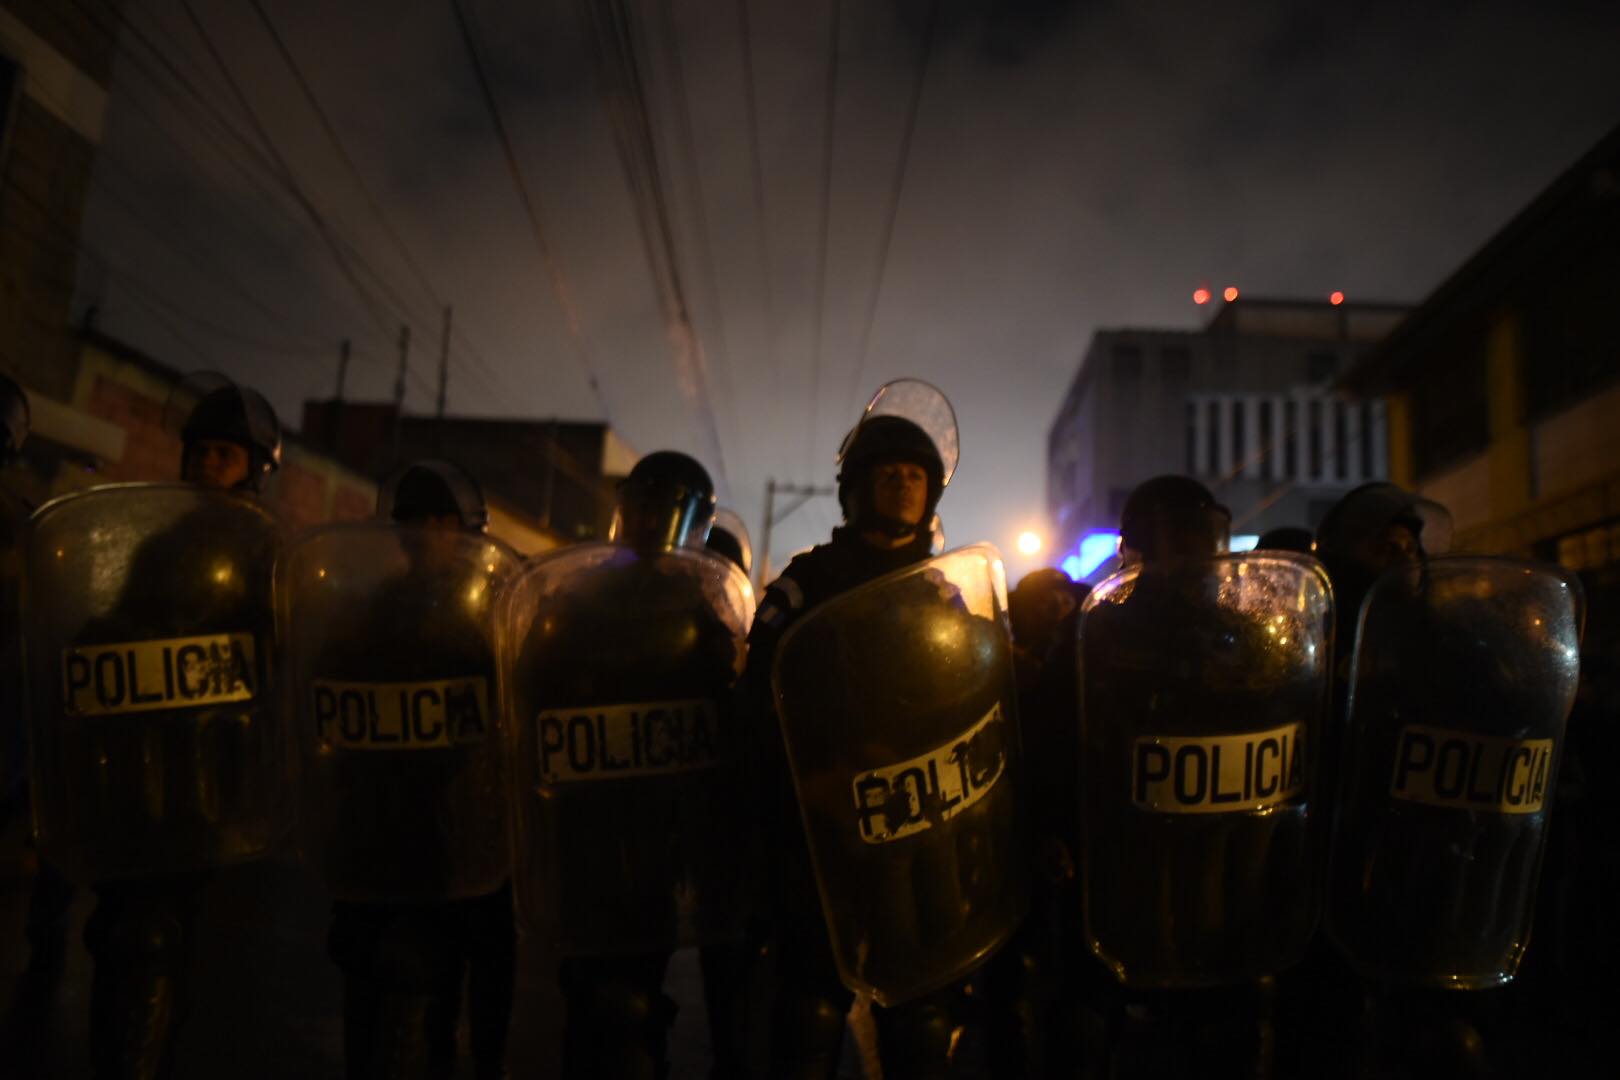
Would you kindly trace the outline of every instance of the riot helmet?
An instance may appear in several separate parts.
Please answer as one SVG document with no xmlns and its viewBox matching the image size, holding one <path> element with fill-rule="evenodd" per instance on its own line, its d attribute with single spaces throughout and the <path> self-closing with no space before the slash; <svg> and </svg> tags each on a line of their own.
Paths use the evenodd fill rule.
<svg viewBox="0 0 1620 1080">
<path fill-rule="evenodd" d="M 466 470 L 451 462 L 443 460 L 424 460 L 410 464 L 393 476 L 379 493 L 377 516 L 401 523 L 422 523 L 432 519 L 453 519 L 467 532 L 482 533 L 488 530 L 489 516 L 486 500 L 479 484 Z"/>
<path fill-rule="evenodd" d="M 932 385 L 917 379 L 901 379 L 884 385 L 874 395 L 856 426 L 846 435 L 838 455 L 838 495 L 845 520 L 857 529 L 881 532 L 899 538 L 930 528 L 938 503 L 959 459 L 958 433 L 954 411 L 945 395 Z M 920 514 L 910 521 L 880 510 L 872 480 L 878 466 L 904 463 L 920 466 L 926 475 L 927 488 Z"/>
<path fill-rule="evenodd" d="M 29 433 L 31 424 L 31 409 L 27 394 L 19 384 L 7 376 L 0 374 L 0 421 L 4 426 L 4 442 L 0 449 L 0 465 L 10 461 L 19 455 Z"/>
<path fill-rule="evenodd" d="M 716 513 L 706 541 L 707 549 L 729 560 L 739 567 L 745 575 L 752 572 L 752 553 L 749 533 L 740 516 L 730 509 L 720 508 Z"/>
<path fill-rule="evenodd" d="M 619 486 L 616 509 L 608 540 L 639 550 L 664 550 L 685 546 L 702 547 L 716 514 L 716 497 L 713 483 L 706 469 L 692 457 L 675 451 L 659 451 L 642 457 Z"/>
<path fill-rule="evenodd" d="M 1330 508 L 1317 529 L 1316 547 L 1326 561 L 1352 563 L 1372 576 L 1401 563 L 1419 561 L 1424 557 L 1446 553 L 1451 547 L 1453 524 L 1449 511 L 1440 504 L 1409 492 L 1390 482 L 1373 482 L 1354 488 Z"/>
<path fill-rule="evenodd" d="M 1269 530 L 1261 534 L 1255 546 L 1255 550 L 1292 552 L 1309 555 L 1313 553 L 1315 545 L 1314 537 L 1310 530 L 1295 526 L 1281 526 Z"/>
<path fill-rule="evenodd" d="M 1227 551 L 1230 537 L 1230 511 L 1216 500 L 1206 487 L 1194 479 L 1178 475 L 1162 475 L 1139 484 L 1127 498 L 1121 517 L 1120 538 L 1122 550 L 1133 553 L 1145 562 L 1207 558 Z"/>
<path fill-rule="evenodd" d="M 165 424 L 172 429 L 177 426 L 183 448 L 180 474 L 188 482 L 260 492 L 267 478 L 281 465 L 282 430 L 270 403 L 255 390 L 239 386 L 218 372 L 199 372 L 187 376 L 171 394 L 165 410 Z M 247 456 L 245 475 L 235 476 L 211 460 L 211 452 L 220 446 L 238 446 Z"/>
</svg>

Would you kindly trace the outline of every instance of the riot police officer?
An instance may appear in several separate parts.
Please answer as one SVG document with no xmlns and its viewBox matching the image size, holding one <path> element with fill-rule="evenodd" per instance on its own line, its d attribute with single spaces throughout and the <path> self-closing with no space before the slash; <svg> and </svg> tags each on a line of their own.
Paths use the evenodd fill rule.
<svg viewBox="0 0 1620 1080">
<path fill-rule="evenodd" d="M 205 690 L 197 700 L 255 712 L 232 712 L 232 722 L 206 712 L 145 736 L 152 776 L 117 779 L 144 788 L 151 819 L 130 827 L 148 827 L 152 850 L 166 850 L 159 871 L 119 864 L 115 872 L 105 869 L 139 845 L 109 849 L 86 860 L 98 900 L 83 934 L 95 967 L 91 991 L 91 1062 L 97 1077 L 161 1078 L 173 1068 L 173 1045 L 190 1009 L 198 920 L 210 866 L 263 854 L 276 831 L 259 800 L 273 798 L 256 780 L 263 771 L 279 771 L 279 764 L 242 758 L 279 750 L 280 742 L 270 732 L 264 688 L 273 636 L 268 576 L 279 538 L 267 514 L 233 500 L 211 502 L 178 492 L 167 499 L 190 508 L 131 552 L 111 614 L 85 629 L 88 641 L 130 641 L 153 618 L 173 637 L 201 623 L 221 623 L 231 629 L 224 655 L 233 676 L 219 684 L 238 689 L 213 700 Z M 181 430 L 180 479 L 196 487 L 256 495 L 280 462 L 280 426 L 270 405 L 257 393 L 214 376 L 210 389 L 195 398 Z M 218 765 L 237 770 L 237 791 L 227 777 L 197 777 L 193 790 L 161 775 L 171 767 L 177 774 Z M 212 844 L 211 850 L 166 848 L 168 832 L 198 826 L 195 844 Z M 43 790 L 36 799 L 62 820 L 84 811 Z M 125 499 L 125 493 L 113 486 L 77 498 Z M 256 641 L 251 654 L 240 651 L 246 638 Z"/>
<path fill-rule="evenodd" d="M 505 822 L 507 804 L 499 777 L 503 754 L 493 712 L 495 688 L 490 592 L 516 562 L 498 543 L 484 540 L 489 512 L 473 477 L 449 461 L 415 462 L 395 475 L 380 493 L 378 517 L 409 528 L 406 532 L 351 528 L 302 541 L 288 558 L 287 586 L 300 592 L 293 609 L 299 631 L 308 620 L 333 622 L 302 634 L 295 668 L 310 671 L 317 732 L 306 787 L 304 852 L 337 896 L 327 950 L 344 974 L 344 1043 L 347 1074 L 353 1080 L 398 1076 L 449 1077 L 454 1071 L 463 981 L 468 984 L 470 1046 L 479 1080 L 504 1078 L 516 948 Z M 412 703 L 373 727 L 350 723 L 345 701 L 407 699 Z M 334 591 L 326 605 L 309 595 L 329 581 Z M 323 564 L 307 590 L 309 558 Z M 330 609 L 354 602 L 350 622 Z M 417 735 L 417 749 L 404 749 L 406 735 Z M 389 560 L 403 548 L 402 566 Z"/>
<path fill-rule="evenodd" d="M 752 549 L 748 531 L 742 520 L 734 511 L 722 507 L 717 510 L 705 544 L 708 549 L 735 563 L 746 576 L 752 573 Z"/>
<path fill-rule="evenodd" d="M 0 1056 L 12 1060 L 25 1073 L 31 1068 L 42 1043 L 41 1033 L 57 996 L 66 959 L 68 914 L 74 889 L 51 863 L 39 860 L 30 899 L 25 929 L 29 952 L 27 965 L 16 983 L 13 996 L 0 1028 Z M 0 486 L 0 834 L 4 834 L 13 816 L 27 817 L 27 753 L 23 710 L 20 611 L 22 532 L 33 506 L 8 485 Z M 0 377 L 0 470 L 13 465 L 20 456 L 31 426 L 31 411 L 25 390 L 8 376 Z"/>
<path fill-rule="evenodd" d="M 753 594 L 739 566 L 702 546 L 716 512 L 713 484 L 703 466 L 685 454 L 662 450 L 641 458 L 620 486 L 609 543 L 580 545 L 537 560 L 504 596 L 502 621 L 512 647 L 506 662 L 517 729 L 518 825 L 516 880 L 520 915 L 560 955 L 559 980 L 567 1010 L 561 1070 L 569 1078 L 656 1077 L 667 1071 L 667 1038 L 676 1005 L 662 990 L 671 953 L 682 946 L 701 946 L 717 1076 L 736 1075 L 738 1039 L 730 1021 L 737 956 L 746 908 L 751 824 L 741 797 L 741 748 L 731 701 Z"/>
<path fill-rule="evenodd" d="M 875 414 L 870 410 L 847 438 L 840 454 L 837 489 L 844 520 L 828 541 L 795 558 L 766 590 L 751 631 L 745 689 L 757 728 L 773 731 L 770 677 L 782 637 L 802 616 L 834 597 L 931 557 L 932 536 L 928 527 L 943 492 L 956 455 L 954 419 L 949 425 L 943 449 L 922 425 L 904 415 Z M 820 903 L 794 789 L 778 742 L 763 765 L 762 816 L 767 822 L 773 893 L 768 901 L 779 987 L 771 1021 L 771 1076 L 807 1080 L 835 1075 L 853 994 L 841 982 Z M 873 1007 L 885 1075 L 893 1077 L 941 1076 L 948 1066 L 959 991 L 935 991 L 896 1008 Z"/>
<path fill-rule="evenodd" d="M 1288 556 L 1227 555 L 1230 515 L 1201 484 L 1187 477 L 1163 476 L 1141 484 L 1128 498 L 1121 521 L 1121 546 L 1131 565 L 1093 590 L 1082 617 L 1082 774 L 1085 916 L 1089 944 L 1124 987 L 1110 1012 L 1112 1075 L 1176 1075 L 1250 1076 L 1269 1068 L 1270 978 L 1302 956 L 1313 930 L 1315 877 L 1309 851 L 1311 744 L 1320 729 L 1327 691 L 1330 597 L 1326 580 L 1313 562 Z"/>
</svg>

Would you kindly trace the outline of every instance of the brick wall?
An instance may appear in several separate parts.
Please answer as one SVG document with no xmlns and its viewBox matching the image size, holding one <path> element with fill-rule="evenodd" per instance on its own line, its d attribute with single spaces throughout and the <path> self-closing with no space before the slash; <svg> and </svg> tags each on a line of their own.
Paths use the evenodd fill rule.
<svg viewBox="0 0 1620 1080">
<path fill-rule="evenodd" d="M 95 148 L 29 97 L 23 95 L 17 104 L 0 186 L 0 331 L 0 367 L 19 375 L 24 383 L 63 399 L 70 393 L 75 343 L 67 327 L 77 259 L 76 242 Z"/>
<path fill-rule="evenodd" d="M 105 464 L 100 471 L 101 482 L 170 481 L 178 479 L 182 447 L 180 441 L 162 429 L 163 403 L 101 375 L 96 375 L 85 410 L 97 417 L 117 425 L 126 431 L 125 451 L 122 460 Z"/>
<path fill-rule="evenodd" d="M 319 524 L 327 520 L 327 482 L 320 474 L 295 462 L 285 462 L 274 478 L 265 500 L 289 527 L 295 530 Z"/>
<path fill-rule="evenodd" d="M 331 516 L 334 521 L 363 520 L 371 517 L 375 513 L 376 497 L 374 493 L 347 485 L 341 485 L 333 495 Z"/>
</svg>

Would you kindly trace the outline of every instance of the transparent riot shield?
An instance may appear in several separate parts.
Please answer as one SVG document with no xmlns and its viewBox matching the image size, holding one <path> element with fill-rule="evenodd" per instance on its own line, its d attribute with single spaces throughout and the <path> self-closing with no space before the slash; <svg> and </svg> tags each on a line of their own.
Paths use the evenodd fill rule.
<svg viewBox="0 0 1620 1080">
<path fill-rule="evenodd" d="M 26 544 L 25 628 L 31 721 L 33 806 L 42 853 L 74 880 L 90 881 L 196 870 L 264 855 L 286 823 L 288 761 L 273 694 L 278 652 L 270 581 L 281 538 L 273 517 L 251 498 L 187 485 L 131 484 L 97 488 L 51 501 L 33 516 Z"/>
<path fill-rule="evenodd" d="M 810 611 L 783 637 L 772 676 L 782 730 L 836 962 L 845 985 L 890 1006 L 949 984 L 971 971 L 1010 935 L 1027 909 L 1029 880 L 1012 658 L 1005 614 L 1006 591 L 1001 559 L 993 547 L 979 544 L 944 554 L 841 595 Z"/>
<path fill-rule="evenodd" d="M 1350 700 L 1349 739 L 1330 862 L 1327 924 L 1330 935 L 1351 963 L 1367 977 L 1389 982 L 1463 988 L 1497 985 L 1512 980 L 1527 943 L 1565 727 L 1576 691 L 1583 601 L 1579 582 L 1555 567 L 1484 558 L 1444 558 L 1387 573 L 1370 592 L 1360 615 Z"/>
<path fill-rule="evenodd" d="M 1317 920 L 1310 824 L 1316 746 L 1325 722 L 1331 682 L 1332 606 L 1326 575 L 1314 559 L 1271 553 L 1224 555 L 1204 561 L 1130 566 L 1096 586 L 1083 606 L 1080 633 L 1083 904 L 1088 945 L 1122 982 L 1133 987 L 1187 988 L 1245 982 L 1301 959 Z"/>
<path fill-rule="evenodd" d="M 648 555 L 614 544 L 589 544 L 563 550 L 533 563 L 504 595 L 501 610 L 502 649 L 512 709 L 517 836 L 514 877 L 519 909 L 528 924 L 565 954 L 590 955 L 655 951 L 741 937 L 752 868 L 747 856 L 754 833 L 746 801 L 732 694 L 754 605 L 752 589 L 742 571 L 719 556 L 684 547 Z"/>
<path fill-rule="evenodd" d="M 479 896 L 496 890 L 510 874 L 508 777 L 496 655 L 495 595 L 517 570 L 517 556 L 502 544 L 477 533 L 377 522 L 328 526 L 293 543 L 276 578 L 287 650 L 289 716 L 302 763 L 298 831 L 301 855 L 338 899 L 360 901 L 431 901 Z"/>
</svg>

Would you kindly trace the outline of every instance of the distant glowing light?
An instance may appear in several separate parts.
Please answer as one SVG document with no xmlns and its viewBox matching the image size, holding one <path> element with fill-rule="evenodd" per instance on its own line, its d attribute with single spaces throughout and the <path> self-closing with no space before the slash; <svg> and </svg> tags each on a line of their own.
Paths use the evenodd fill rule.
<svg viewBox="0 0 1620 1080">
<path fill-rule="evenodd" d="M 1071 555 L 1064 558 L 1059 566 L 1072 580 L 1078 581 L 1085 576 L 1082 572 L 1082 564 L 1078 555 Z"/>
<path fill-rule="evenodd" d="M 1229 303 L 1237 300 L 1239 295 L 1239 291 L 1237 287 L 1233 286 L 1227 286 L 1223 293 L 1224 300 Z"/>
<path fill-rule="evenodd" d="M 1208 303 L 1211 298 L 1211 294 L 1209 290 L 1205 288 L 1197 288 L 1193 294 L 1193 300 L 1195 304 L 1202 305 Z"/>
<path fill-rule="evenodd" d="M 1032 556 L 1039 552 L 1042 546 L 1041 536 L 1032 531 L 1024 531 L 1017 538 L 1017 547 L 1020 553 L 1027 556 Z"/>
<path fill-rule="evenodd" d="M 1259 541 L 1259 534 L 1238 534 L 1231 536 L 1228 551 L 1233 552 L 1245 552 L 1253 550 Z"/>
<path fill-rule="evenodd" d="M 1343 292 L 1336 290 L 1330 294 L 1329 300 L 1332 305 L 1337 306 L 1342 304 L 1345 298 Z"/>
</svg>

